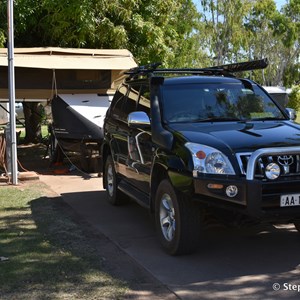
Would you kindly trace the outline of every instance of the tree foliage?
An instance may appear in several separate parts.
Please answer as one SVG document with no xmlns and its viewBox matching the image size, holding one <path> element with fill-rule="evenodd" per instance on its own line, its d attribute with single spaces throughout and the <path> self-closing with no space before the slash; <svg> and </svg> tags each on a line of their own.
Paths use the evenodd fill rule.
<svg viewBox="0 0 300 300">
<path fill-rule="evenodd" d="M 289 96 L 288 108 L 289 107 L 290 107 L 294 109 L 299 112 L 300 110 L 300 84 L 298 85 L 293 86 L 292 90 Z"/>
<path fill-rule="evenodd" d="M 177 59 L 176 55 L 189 48 L 195 48 L 197 41 L 193 37 L 199 19 L 199 15 L 192 0 L 151 0 L 145 1 L 137 0 L 20 0 L 15 0 L 15 47 L 47 46 L 97 48 L 127 48 L 133 53 L 139 63 L 146 63 L 156 61 L 161 61 L 166 65 L 173 64 Z M 197 61 L 197 55 L 188 54 Z M 0 4 L 2 12 L 4 4 Z M 186 60 L 180 59 L 184 65 Z"/>
<path fill-rule="evenodd" d="M 248 9 L 248 4 L 246 1 L 238 0 L 201 0 L 201 4 L 203 9 L 203 21 L 205 25 L 206 39 L 206 44 L 211 54 L 211 58 L 219 65 L 233 60 L 237 60 L 238 53 L 242 46 L 245 42 L 244 38 L 245 34 L 243 24 L 244 16 Z"/>
<path fill-rule="evenodd" d="M 248 75 L 262 84 L 271 85 L 284 85 L 291 86 L 299 81 L 299 64 L 300 48 L 299 44 L 300 30 L 300 0 L 289 0 L 285 6 L 279 12 L 273 0 L 120 0 L 14 0 L 15 38 L 15 47 L 47 46 L 93 48 L 127 48 L 132 52 L 138 63 L 142 64 L 160 61 L 167 67 L 201 67 L 268 57 L 270 65 L 266 70 L 254 72 Z M 0 1 L 0 47 L 5 45 L 7 30 L 6 26 L 7 1 Z M 194 2 L 200 4 L 200 13 L 196 8 Z"/>
<path fill-rule="evenodd" d="M 42 47 L 46 46 L 84 48 L 125 48 L 131 51 L 139 64 L 144 64 L 152 62 L 162 62 L 165 67 L 203 67 L 268 57 L 270 64 L 267 69 L 244 74 L 264 85 L 284 85 L 289 87 L 300 83 L 300 0 L 289 0 L 279 12 L 273 0 L 112 0 L 14 0 L 15 47 Z M 7 0 L 0 1 L 0 47 L 5 47 L 7 36 Z M 28 132 L 28 141 L 33 140 L 40 134 L 38 124 L 32 120 L 33 132 Z M 292 105 L 298 108 L 298 98 L 294 96 Z M 200 6 L 200 12 L 196 10 L 195 2 Z M 36 117 L 34 113 L 28 119 Z M 30 110 L 38 110 L 34 107 Z"/>
<path fill-rule="evenodd" d="M 290 86 L 299 80 L 299 57 L 300 19 L 299 12 L 300 0 L 291 0 L 283 7 L 281 11 L 277 10 L 274 0 L 262 0 L 258 1 L 246 0 L 200 0 L 203 12 L 202 22 L 206 24 L 206 37 L 207 42 L 206 47 L 209 51 L 211 59 L 218 63 L 242 61 L 267 57 L 271 65 L 265 70 L 252 72 L 249 76 L 261 83 L 265 85 L 283 85 Z"/>
</svg>

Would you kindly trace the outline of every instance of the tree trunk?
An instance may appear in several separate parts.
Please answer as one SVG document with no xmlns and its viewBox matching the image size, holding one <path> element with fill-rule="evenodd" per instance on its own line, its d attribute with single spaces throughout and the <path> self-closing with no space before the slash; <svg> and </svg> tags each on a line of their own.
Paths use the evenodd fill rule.
<svg viewBox="0 0 300 300">
<path fill-rule="evenodd" d="M 23 102 L 23 108 L 25 120 L 25 129 L 26 133 L 24 141 L 24 143 L 36 143 L 40 142 L 42 137 L 41 130 L 42 113 L 41 104 L 37 102 Z"/>
</svg>

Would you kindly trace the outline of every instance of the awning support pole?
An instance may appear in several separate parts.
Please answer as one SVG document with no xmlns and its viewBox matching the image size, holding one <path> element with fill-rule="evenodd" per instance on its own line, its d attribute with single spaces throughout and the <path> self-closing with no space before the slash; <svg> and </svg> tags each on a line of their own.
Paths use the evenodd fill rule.
<svg viewBox="0 0 300 300">
<path fill-rule="evenodd" d="M 14 25 L 13 18 L 14 20 L 13 13 L 13 0 L 8 0 L 7 14 L 8 22 L 8 70 L 9 92 L 9 100 L 10 122 L 10 127 L 11 139 L 10 143 L 11 159 L 11 168 L 12 184 L 17 186 L 18 182 L 18 175 L 17 154 L 16 131 L 16 125 L 15 102 L 15 83 L 14 60 Z"/>
</svg>

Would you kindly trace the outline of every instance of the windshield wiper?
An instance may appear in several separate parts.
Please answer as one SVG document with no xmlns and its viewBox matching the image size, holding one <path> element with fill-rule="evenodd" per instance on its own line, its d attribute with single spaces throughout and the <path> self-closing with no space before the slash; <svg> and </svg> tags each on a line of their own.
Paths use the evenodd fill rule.
<svg viewBox="0 0 300 300">
<path fill-rule="evenodd" d="M 241 119 L 232 117 L 209 117 L 211 118 L 199 119 L 198 119 L 193 122 L 214 122 L 231 121 L 242 121 Z"/>
<path fill-rule="evenodd" d="M 285 118 L 281 117 L 282 118 L 278 117 L 261 117 L 259 118 L 252 118 L 249 120 L 254 121 L 260 121 L 275 120 L 286 120 Z"/>
</svg>

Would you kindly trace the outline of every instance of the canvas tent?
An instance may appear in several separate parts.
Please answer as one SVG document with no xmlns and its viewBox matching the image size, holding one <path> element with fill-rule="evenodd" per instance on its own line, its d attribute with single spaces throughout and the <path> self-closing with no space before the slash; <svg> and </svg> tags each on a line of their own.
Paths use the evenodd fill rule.
<svg viewBox="0 0 300 300">
<path fill-rule="evenodd" d="M 102 94 L 107 93 L 115 88 L 114 81 L 122 75 L 123 71 L 137 66 L 132 55 L 128 50 L 122 49 L 82 49 L 64 48 L 48 47 L 46 48 L 15 48 L 14 53 L 16 99 L 24 101 L 45 100 L 50 99 L 56 93 L 65 94 L 78 93 L 98 93 Z M 1 101 L 8 101 L 8 56 L 6 47 L 0 50 L 0 97 Z"/>
</svg>

